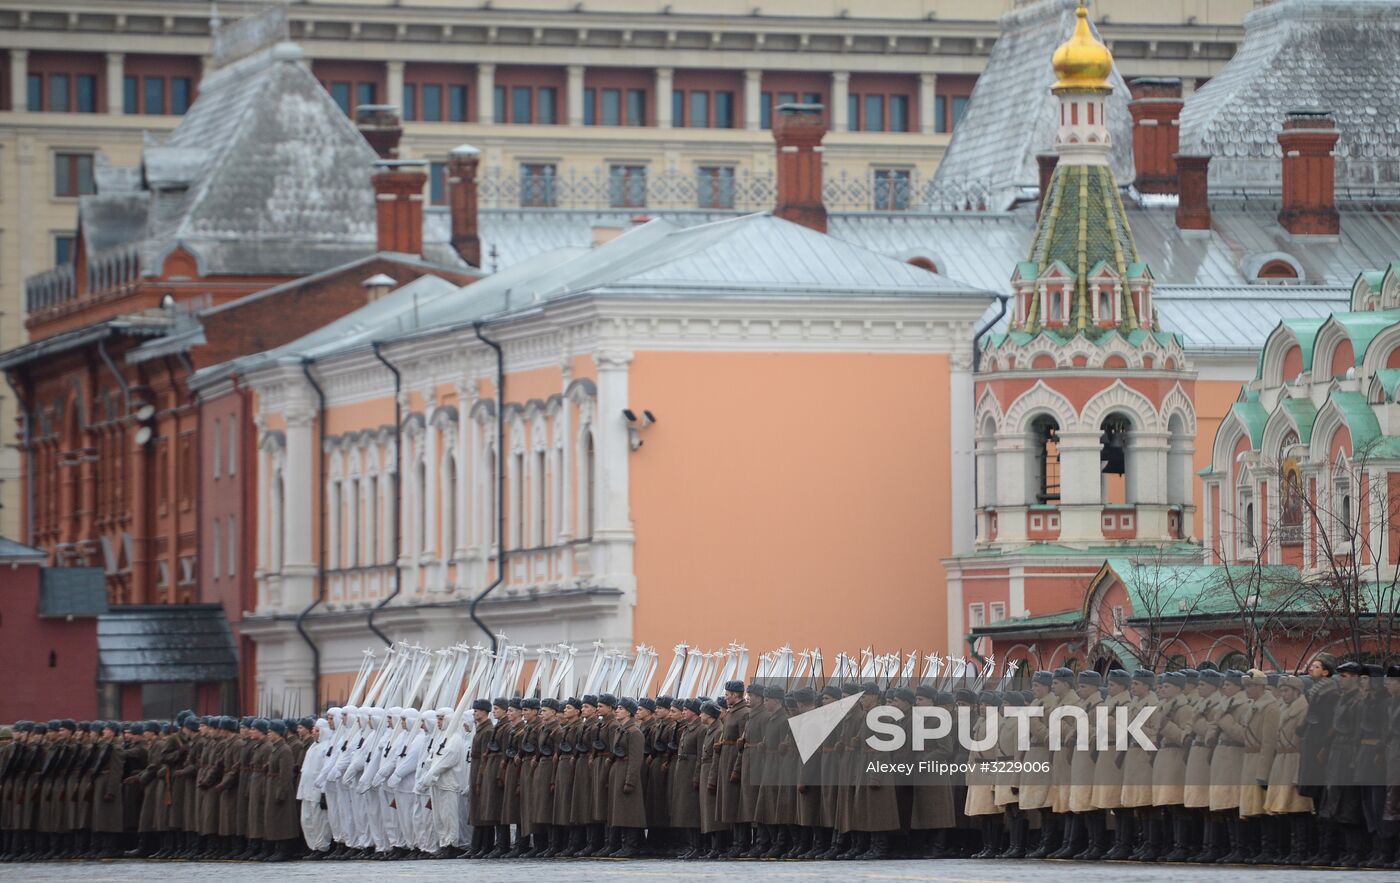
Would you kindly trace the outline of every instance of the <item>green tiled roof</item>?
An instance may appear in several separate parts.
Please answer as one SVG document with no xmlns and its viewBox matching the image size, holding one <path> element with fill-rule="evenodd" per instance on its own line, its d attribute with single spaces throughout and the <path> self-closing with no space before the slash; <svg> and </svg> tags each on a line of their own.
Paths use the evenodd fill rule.
<svg viewBox="0 0 1400 883">
<path fill-rule="evenodd" d="M 1230 588 L 1231 580 L 1241 592 L 1259 590 L 1267 597 L 1270 585 L 1291 586 L 1299 579 L 1299 571 L 1290 565 L 1276 565 L 1257 568 L 1252 565 L 1185 565 L 1133 560 L 1122 556 L 1106 559 L 1105 564 L 1126 588 L 1135 618 L 1231 613 L 1238 610 L 1239 603 Z"/>
<path fill-rule="evenodd" d="M 1071 305 L 1070 326 L 1096 336 L 1088 295 L 1087 278 L 1101 265 L 1110 266 L 1122 281 L 1147 273 L 1140 260 L 1112 172 L 1108 167 L 1061 164 L 1055 168 L 1028 257 L 1040 276 L 1052 262 L 1060 262 L 1075 279 L 1075 296 Z M 1125 319 L 1122 325 L 1128 329 L 1153 325 L 1153 317 L 1136 317 L 1125 287 L 1120 290 L 1120 310 Z M 1018 265 L 1022 277 L 1028 273 L 1023 265 Z"/>
<path fill-rule="evenodd" d="M 1334 403 L 1342 412 L 1351 436 L 1353 452 L 1358 452 L 1371 447 L 1381 438 L 1381 431 L 1374 413 L 1365 396 L 1358 392 L 1334 390 L 1329 394 L 1329 402 Z"/>
<path fill-rule="evenodd" d="M 1251 447 L 1257 450 L 1262 443 L 1263 433 L 1268 421 L 1269 415 L 1268 411 L 1264 408 L 1255 396 L 1243 402 L 1236 402 L 1231 407 L 1231 413 L 1238 417 L 1249 433 L 1251 441 Z"/>
<path fill-rule="evenodd" d="M 1361 366 L 1371 342 L 1384 330 L 1400 321 L 1400 315 L 1394 309 L 1385 311 L 1370 311 L 1335 313 L 1331 319 L 1343 327 L 1352 344 L 1355 367 Z"/>
<path fill-rule="evenodd" d="M 1386 368 L 1375 371 L 1375 378 L 1381 385 L 1388 400 L 1393 400 L 1395 396 L 1397 388 L 1400 384 L 1400 369 L 1390 368 Z"/>
<path fill-rule="evenodd" d="M 1329 318 L 1289 318 L 1280 322 L 1280 327 L 1289 329 L 1297 340 L 1301 351 L 1303 372 L 1311 371 L 1314 346 L 1317 332 Z M 1278 328 L 1271 334 L 1260 352 L 1257 365 L 1256 379 L 1261 379 L 1264 355 Z M 1287 382 L 1291 382 L 1293 378 L 1283 378 Z"/>
<path fill-rule="evenodd" d="M 1289 413 L 1297 427 L 1300 442 L 1307 445 L 1310 441 L 1312 430 L 1317 414 L 1317 409 L 1309 398 L 1283 398 L 1280 403 L 1281 407 Z"/>
</svg>

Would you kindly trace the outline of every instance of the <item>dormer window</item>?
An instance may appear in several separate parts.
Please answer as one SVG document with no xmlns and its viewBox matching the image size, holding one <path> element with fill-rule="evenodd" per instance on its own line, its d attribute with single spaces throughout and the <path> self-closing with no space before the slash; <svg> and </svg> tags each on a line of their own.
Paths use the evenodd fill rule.
<svg viewBox="0 0 1400 883">
<path fill-rule="evenodd" d="M 1048 293 L 1049 303 L 1049 322 L 1055 324 L 1062 324 L 1064 321 L 1064 308 L 1063 295 L 1061 291 L 1056 290 Z"/>
<path fill-rule="evenodd" d="M 1111 323 L 1116 322 L 1116 317 L 1114 313 L 1113 294 L 1111 289 L 1100 287 L 1097 290 L 1097 320 L 1104 323 Z"/>
</svg>

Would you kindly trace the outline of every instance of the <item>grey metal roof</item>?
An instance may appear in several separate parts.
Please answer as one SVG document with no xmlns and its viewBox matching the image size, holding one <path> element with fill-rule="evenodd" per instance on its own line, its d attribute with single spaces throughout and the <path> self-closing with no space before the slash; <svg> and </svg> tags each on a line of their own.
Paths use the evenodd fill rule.
<svg viewBox="0 0 1400 883">
<path fill-rule="evenodd" d="M 526 257 L 529 246 L 518 246 L 518 262 L 473 284 L 459 288 L 427 275 L 282 348 L 235 362 L 241 371 L 272 363 L 324 357 L 382 342 L 536 308 L 542 302 L 589 292 L 625 297 L 704 297 L 943 297 L 992 300 L 992 293 L 762 212 L 686 226 L 671 219 L 657 218 L 643 224 L 632 224 L 619 235 L 596 248 L 566 246 Z M 560 240 L 591 236 L 593 214 L 573 213 L 573 232 Z"/>
<path fill-rule="evenodd" d="M 136 605 L 116 607 L 98 618 L 98 681 L 102 683 L 219 682 L 237 679 L 237 657 L 232 633 L 221 604 L 191 605 Z"/>
<path fill-rule="evenodd" d="M 163 143 L 148 134 L 138 175 L 100 163 L 97 193 L 80 201 L 80 224 L 91 257 L 124 245 L 137 246 L 144 274 L 158 274 L 164 258 L 179 245 L 195 255 L 202 274 L 303 276 L 340 265 L 376 250 L 375 200 L 371 176 L 376 154 L 311 73 L 298 46 L 286 42 L 215 70 L 201 81 L 198 98 Z M 466 267 L 449 243 L 450 230 L 426 237 L 424 256 L 445 266 Z"/>
<path fill-rule="evenodd" d="M 0 536 L 0 561 L 21 563 L 26 562 L 42 562 L 48 559 L 47 553 L 40 549 L 35 548 Z"/>
<path fill-rule="evenodd" d="M 1161 286 L 1156 291 L 1154 301 L 1163 328 L 1180 334 L 1188 351 L 1225 353 L 1234 352 L 1255 353 L 1282 320 L 1296 318 L 1324 318 L 1349 306 L 1350 288 L 1305 286 L 1234 287 L 1186 286 Z"/>
<path fill-rule="evenodd" d="M 104 571 L 99 567 L 48 567 L 41 570 L 38 616 L 43 617 L 96 617 L 108 612 L 109 608 Z"/>
<path fill-rule="evenodd" d="M 0 353 L 0 370 L 6 370 L 89 344 L 116 334 L 122 334 L 137 337 L 156 337 L 164 334 L 175 320 L 174 314 L 159 308 L 135 314 L 131 314 L 64 332 Z"/>
<path fill-rule="evenodd" d="M 1336 179 L 1339 196 L 1349 189 L 1394 195 L 1400 188 L 1400 82 L 1394 60 L 1400 57 L 1400 0 L 1280 0 L 1250 12 L 1244 19 L 1244 43 L 1223 70 L 1187 101 L 1180 118 L 1181 151 L 1212 156 L 1209 172 L 1211 190 L 1278 190 L 1281 185 L 1281 152 L 1276 139 L 1288 110 L 1313 107 L 1331 112 L 1338 126 Z"/>
<path fill-rule="evenodd" d="M 1059 118 L 1057 100 L 1049 91 L 1056 78 L 1050 62 L 1056 48 L 1073 34 L 1078 0 L 1043 0 L 1006 13 L 999 21 L 1000 34 L 975 85 L 967 111 L 959 123 L 934 179 L 934 193 L 955 196 L 982 187 L 990 194 L 986 205 L 994 209 L 1007 209 L 1024 189 L 1034 193 L 1038 186 L 1037 153 L 1052 149 Z M 1111 79 L 1114 91 L 1108 98 L 1109 132 L 1113 142 L 1112 167 L 1119 182 L 1130 182 L 1134 175 L 1128 89 L 1115 66 Z"/>
</svg>

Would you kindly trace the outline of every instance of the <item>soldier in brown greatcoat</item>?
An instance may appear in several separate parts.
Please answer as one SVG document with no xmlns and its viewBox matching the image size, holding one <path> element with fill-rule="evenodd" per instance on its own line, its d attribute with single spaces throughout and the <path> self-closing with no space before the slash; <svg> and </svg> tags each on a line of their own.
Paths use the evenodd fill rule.
<svg viewBox="0 0 1400 883">
<path fill-rule="evenodd" d="M 580 715 L 582 704 L 578 698 L 571 697 L 560 705 L 558 734 L 555 747 L 552 790 L 553 824 L 555 828 L 555 837 L 551 849 L 554 856 L 571 856 L 581 847 L 583 830 L 574 820 L 574 799 L 575 780 L 579 757 L 577 750 L 583 725 Z"/>
<path fill-rule="evenodd" d="M 640 850 L 642 833 L 647 824 L 642 786 L 642 772 L 645 737 L 635 720 L 637 701 L 624 697 L 615 709 L 614 717 L 618 724 L 612 743 L 613 765 L 609 775 L 609 825 L 612 831 L 611 840 L 618 848 L 610 853 L 613 858 L 634 858 Z"/>
<path fill-rule="evenodd" d="M 520 786 L 523 745 L 527 737 L 528 728 L 520 698 L 512 698 L 509 703 L 508 718 L 512 723 L 504 749 L 505 759 L 501 782 L 503 790 L 501 822 L 503 826 L 516 825 L 518 836 L 514 844 L 507 842 L 506 846 L 513 858 L 517 857 L 527 849 L 521 810 L 522 797 Z"/>
<path fill-rule="evenodd" d="M 696 770 L 695 789 L 698 798 L 702 841 L 708 840 L 698 858 L 718 858 L 725 855 L 730 845 L 725 840 L 731 829 L 721 819 L 719 805 L 719 787 L 717 769 L 720 759 L 723 730 L 721 722 L 722 709 L 719 702 L 701 702 L 699 728 L 702 732 L 700 738 L 700 759 Z"/>
<path fill-rule="evenodd" d="M 199 858 L 211 859 L 224 854 L 219 841 L 219 823 L 220 794 L 215 787 L 222 779 L 226 769 L 227 755 L 235 744 L 229 729 L 225 729 L 225 717 L 211 720 L 204 736 L 205 742 L 195 780 L 197 810 L 194 829 L 199 839 Z"/>
<path fill-rule="evenodd" d="M 1211 760 L 1211 787 L 1210 809 L 1224 822 L 1229 849 L 1224 855 L 1232 861 L 1238 861 L 1246 857 L 1242 847 L 1239 811 L 1245 737 L 1244 721 L 1248 711 L 1249 700 L 1242 690 L 1243 671 L 1232 670 L 1225 672 L 1221 687 L 1220 714 L 1208 730 L 1208 736 L 1213 742 L 1214 749 Z"/>
<path fill-rule="evenodd" d="M 1306 725 L 1308 706 L 1302 679 L 1294 675 L 1280 679 L 1278 694 L 1281 706 L 1275 755 L 1270 769 L 1264 809 L 1281 823 L 1277 842 L 1291 844 L 1290 853 L 1281 861 L 1285 864 L 1302 864 L 1304 859 L 1312 855 L 1311 840 L 1313 800 L 1301 794 L 1298 786 L 1301 757 L 1302 735 Z M 1400 730 L 1392 737 L 1391 744 L 1400 748 Z M 1393 682 L 1400 688 L 1400 680 L 1390 679 L 1387 686 Z"/>
<path fill-rule="evenodd" d="M 490 713 L 492 704 L 486 699 L 475 699 L 472 704 L 472 712 L 475 725 L 470 752 L 470 785 L 469 820 L 472 827 L 472 841 L 466 857 L 473 858 L 484 857 L 494 849 L 495 827 L 498 820 L 492 811 L 490 796 L 492 789 L 486 780 L 491 767 L 489 747 L 495 736 L 495 723 Z"/>
<path fill-rule="evenodd" d="M 1250 671 L 1243 680 L 1245 693 L 1250 702 L 1244 721 L 1244 746 L 1241 772 L 1240 813 L 1245 834 L 1247 858 L 1271 865 L 1277 860 L 1277 844 L 1274 839 L 1275 830 L 1272 824 L 1260 824 L 1265 813 L 1265 792 L 1276 749 L 1281 706 L 1276 696 L 1267 690 L 1267 674 L 1256 669 Z"/>
<path fill-rule="evenodd" d="M 725 707 L 721 714 L 720 724 L 722 731 L 718 741 L 719 753 L 714 772 L 718 798 L 717 804 L 719 821 L 732 829 L 732 841 L 727 855 L 732 858 L 747 852 L 752 845 L 748 840 L 749 827 L 743 817 L 741 803 L 741 786 L 743 740 L 751 711 L 744 700 L 744 683 L 735 679 L 725 684 Z"/>
<path fill-rule="evenodd" d="M 757 798 L 755 803 L 754 822 L 759 826 L 761 839 L 768 847 L 758 857 L 775 858 L 783 856 L 792 846 L 791 827 L 795 822 L 795 814 L 787 797 L 793 785 L 783 782 L 783 760 L 781 751 L 786 735 L 790 732 L 785 704 L 785 691 L 781 685 L 773 684 L 766 687 L 750 687 L 763 690 L 762 717 L 751 717 L 751 727 L 755 719 L 759 719 L 758 742 L 746 745 L 746 753 L 753 753 L 749 774 L 756 780 Z"/>
<path fill-rule="evenodd" d="M 595 826 L 588 855 L 603 855 L 610 852 L 611 836 L 607 831 L 610 815 L 610 777 L 615 758 L 612 752 L 620 724 L 616 719 L 617 697 L 610 694 L 601 694 L 597 706 L 600 724 L 595 744 L 595 759 L 593 789 L 593 809 Z"/>
<path fill-rule="evenodd" d="M 749 847 L 745 854 L 752 859 L 763 855 L 771 844 L 770 832 L 755 825 L 755 819 L 759 789 L 759 770 L 753 768 L 756 760 L 761 752 L 762 736 L 768 715 L 764 705 L 765 689 L 762 685 L 750 684 L 746 699 L 750 712 L 744 730 L 740 755 L 740 792 L 738 821 L 748 829 Z"/>
<path fill-rule="evenodd" d="M 537 830 L 534 804 L 536 795 L 533 789 L 534 774 L 538 763 L 538 740 L 540 725 L 539 715 L 541 706 L 540 699 L 528 697 L 521 700 L 522 716 L 524 725 L 515 764 L 517 773 L 518 816 L 517 820 L 519 836 L 512 857 L 533 857 L 540 849 L 543 839 L 542 831 Z"/>
<path fill-rule="evenodd" d="M 124 829 L 122 783 L 127 749 L 123 746 L 117 723 L 104 722 L 100 733 L 92 783 L 91 829 L 95 836 L 94 846 L 98 857 L 113 857 L 118 853 Z"/>
<path fill-rule="evenodd" d="M 670 825 L 684 841 L 685 847 L 679 854 L 678 858 L 696 858 L 701 852 L 701 798 L 699 784 L 699 770 L 704 732 L 699 723 L 699 700 L 676 700 L 672 702 L 671 717 L 672 733 L 676 748 L 672 755 L 668 781 L 667 808 Z"/>
<path fill-rule="evenodd" d="M 559 738 L 558 701 L 552 698 L 539 700 L 539 717 L 535 726 L 535 752 L 527 762 L 530 766 L 528 782 L 533 851 L 526 857 L 548 857 L 555 854 L 554 803 L 554 777 Z"/>
<path fill-rule="evenodd" d="M 1020 772 L 1017 793 L 1017 804 L 1023 814 L 1035 813 L 1040 819 L 1041 840 L 1037 850 L 1026 850 L 1033 857 L 1043 857 L 1058 846 L 1058 824 L 1052 810 L 1054 806 L 1053 757 L 1049 747 L 1049 719 L 1060 700 L 1054 689 L 1054 672 L 1047 670 L 1034 672 L 1031 679 L 1032 707 L 1042 709 L 1040 716 L 1030 717 L 1028 729 L 1029 746 L 1021 758 L 1023 766 Z M 1028 814 L 1020 823 L 1027 826 L 1030 818 Z M 1022 833 L 1023 844 L 1027 836 Z"/>
<path fill-rule="evenodd" d="M 493 701 L 494 724 L 487 742 L 487 752 L 481 776 L 483 784 L 483 813 L 494 821 L 494 831 L 492 837 L 492 849 L 482 857 L 502 857 L 510 848 L 510 834 L 508 821 L 504 814 L 504 779 L 507 760 L 505 752 L 510 739 L 512 724 L 509 713 L 509 702 L 504 696 Z"/>
<path fill-rule="evenodd" d="M 262 751 L 265 770 L 263 784 L 264 799 L 261 811 L 262 836 L 267 846 L 264 861 L 285 861 L 291 857 L 292 849 L 301 839 L 299 808 L 295 797 L 298 771 L 293 750 L 287 739 L 287 728 L 284 721 L 274 720 L 269 722 Z"/>
<path fill-rule="evenodd" d="M 879 686 L 872 681 L 862 684 L 862 697 L 854 708 L 855 738 L 849 743 L 853 748 L 853 781 L 859 782 L 854 788 L 849 829 L 859 835 L 860 849 L 852 858 L 881 859 L 890 857 L 890 838 L 900 830 L 900 817 L 894 784 L 865 774 L 868 763 L 888 759 L 887 754 L 870 746 L 867 740 L 873 734 L 866 722 L 868 712 L 880 703 Z"/>
<path fill-rule="evenodd" d="M 956 816 L 953 803 L 953 790 L 945 774 L 926 769 L 916 777 L 913 789 L 909 824 L 915 855 L 933 858 L 940 857 L 946 852 L 948 832 L 956 826 Z M 952 761 L 956 738 L 951 730 L 945 736 L 927 741 L 921 753 L 913 745 L 915 759 L 920 762 L 948 764 Z M 922 684 L 915 689 L 915 708 L 932 708 L 937 705 L 938 693 L 932 685 Z"/>
<path fill-rule="evenodd" d="M 1159 851 L 1163 836 L 1163 830 L 1158 813 L 1153 808 L 1153 780 L 1152 767 L 1154 754 L 1132 739 L 1123 753 L 1121 811 L 1115 814 L 1126 827 L 1123 836 L 1123 842 L 1129 857 L 1138 860 L 1150 860 L 1143 857 L 1149 854 L 1155 855 L 1154 848 Z M 1158 699 L 1153 692 L 1156 682 L 1154 671 L 1140 668 L 1132 673 L 1129 691 L 1130 698 L 1127 704 L 1128 721 L 1132 721 L 1145 712 L 1151 715 L 1145 728 L 1147 733 L 1155 733 L 1160 721 L 1155 711 Z"/>
<path fill-rule="evenodd" d="M 225 844 L 227 852 L 232 855 L 240 854 L 246 847 L 246 802 L 243 798 L 245 768 L 249 765 L 255 744 L 249 734 L 251 730 L 251 718 L 245 718 L 237 722 L 224 756 L 224 773 L 214 788 L 219 793 L 219 833 Z"/>
<path fill-rule="evenodd" d="M 785 857 L 794 858 L 810 858 L 826 848 L 818 833 L 822 826 L 821 754 L 812 755 L 805 764 L 800 754 L 790 725 L 784 723 L 783 741 L 780 750 L 783 760 L 783 777 L 781 781 L 786 787 L 788 797 L 792 802 L 793 826 L 793 845 Z M 816 708 L 817 694 L 815 690 L 805 687 L 793 691 L 788 698 L 788 711 L 790 716 L 798 716 Z"/>
<path fill-rule="evenodd" d="M 267 777 L 270 745 L 265 738 L 270 730 L 270 721 L 259 718 L 254 720 L 250 729 L 252 748 L 247 757 L 247 767 L 243 770 L 241 795 L 247 808 L 245 836 L 248 844 L 245 850 L 238 857 L 242 860 L 260 860 L 267 854 L 267 845 L 264 841 L 264 816 L 267 793 Z"/>
<path fill-rule="evenodd" d="M 1173 847 L 1161 860 L 1168 861 L 1184 861 L 1190 857 L 1189 821 L 1184 810 L 1187 753 L 1195 719 L 1195 708 L 1184 691 L 1187 684 L 1187 674 L 1179 671 L 1164 674 L 1157 689 L 1159 703 L 1154 717 L 1155 731 L 1151 734 L 1158 749 L 1153 764 L 1153 804 L 1159 811 L 1167 814 Z"/>
<path fill-rule="evenodd" d="M 196 715 L 191 715 L 185 718 L 183 725 L 186 751 L 183 759 L 173 773 L 174 800 L 172 805 L 173 827 L 177 829 L 179 844 L 176 857 L 190 858 L 197 852 L 198 826 L 198 790 L 196 781 L 206 740 L 207 728 Z"/>
<path fill-rule="evenodd" d="M 572 830 L 568 854 L 576 857 L 588 854 L 602 839 L 600 833 L 595 839 L 594 832 L 598 825 L 593 812 L 593 802 L 597 760 L 594 746 L 602 727 L 597 711 L 598 696 L 588 693 L 579 700 L 580 713 L 577 732 L 573 740 L 574 766 L 572 791 L 570 795 L 570 823 Z"/>
</svg>

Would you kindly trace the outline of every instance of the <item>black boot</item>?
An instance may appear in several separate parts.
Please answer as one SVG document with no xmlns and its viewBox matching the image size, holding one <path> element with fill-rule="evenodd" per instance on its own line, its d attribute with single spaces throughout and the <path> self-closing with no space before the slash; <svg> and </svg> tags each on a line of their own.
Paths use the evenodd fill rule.
<svg viewBox="0 0 1400 883">
<path fill-rule="evenodd" d="M 1288 854 L 1281 860 L 1283 864 L 1298 866 L 1308 862 L 1317 849 L 1313 837 L 1315 830 L 1312 818 L 1310 814 L 1299 813 L 1288 816 L 1284 819 L 1289 825 L 1291 848 Z"/>
<path fill-rule="evenodd" d="M 1061 814 L 1060 821 L 1059 846 L 1047 853 L 1045 857 L 1051 859 L 1068 859 L 1085 850 L 1084 841 L 1087 830 L 1084 813 Z"/>
<path fill-rule="evenodd" d="M 1073 855 L 1074 860 L 1089 861 L 1095 861 L 1103 859 L 1106 853 L 1104 841 L 1106 826 L 1106 814 L 1102 811 L 1094 811 L 1083 814 L 1085 830 L 1085 849 Z"/>
<path fill-rule="evenodd" d="M 815 857 L 819 860 L 833 860 L 838 858 L 842 855 L 849 849 L 850 832 L 834 832 L 827 850 Z"/>
<path fill-rule="evenodd" d="M 1023 813 L 1013 817 L 1009 820 L 1010 840 L 1008 848 L 998 856 L 1003 859 L 1018 859 L 1025 858 L 1027 854 L 1026 845 L 1026 840 L 1029 830 L 1030 818 Z"/>
<path fill-rule="evenodd" d="M 1113 840 L 1114 844 L 1103 856 L 1105 860 L 1124 860 L 1131 852 L 1130 845 L 1133 826 L 1133 820 L 1127 812 L 1122 810 L 1115 810 L 1113 816 L 1115 824 Z"/>
<path fill-rule="evenodd" d="M 994 825 L 992 816 L 984 816 L 980 818 L 981 849 L 972 855 L 972 859 L 985 859 L 994 857 L 998 850 L 998 833 Z"/>
<path fill-rule="evenodd" d="M 1216 863 L 1228 864 L 1240 862 L 1245 856 L 1242 846 L 1240 820 L 1238 816 L 1230 816 L 1225 820 L 1226 836 L 1229 848 L 1221 857 L 1217 859 Z"/>
<path fill-rule="evenodd" d="M 1063 832 L 1063 815 L 1042 810 L 1042 824 L 1039 842 L 1035 849 L 1027 853 L 1026 857 L 1034 859 L 1042 859 L 1048 857 L 1061 847 L 1060 837 Z"/>
<path fill-rule="evenodd" d="M 782 857 L 792 846 L 786 826 L 778 825 L 769 825 L 769 840 L 766 848 L 758 857 L 766 859 L 776 859 Z"/>
</svg>

